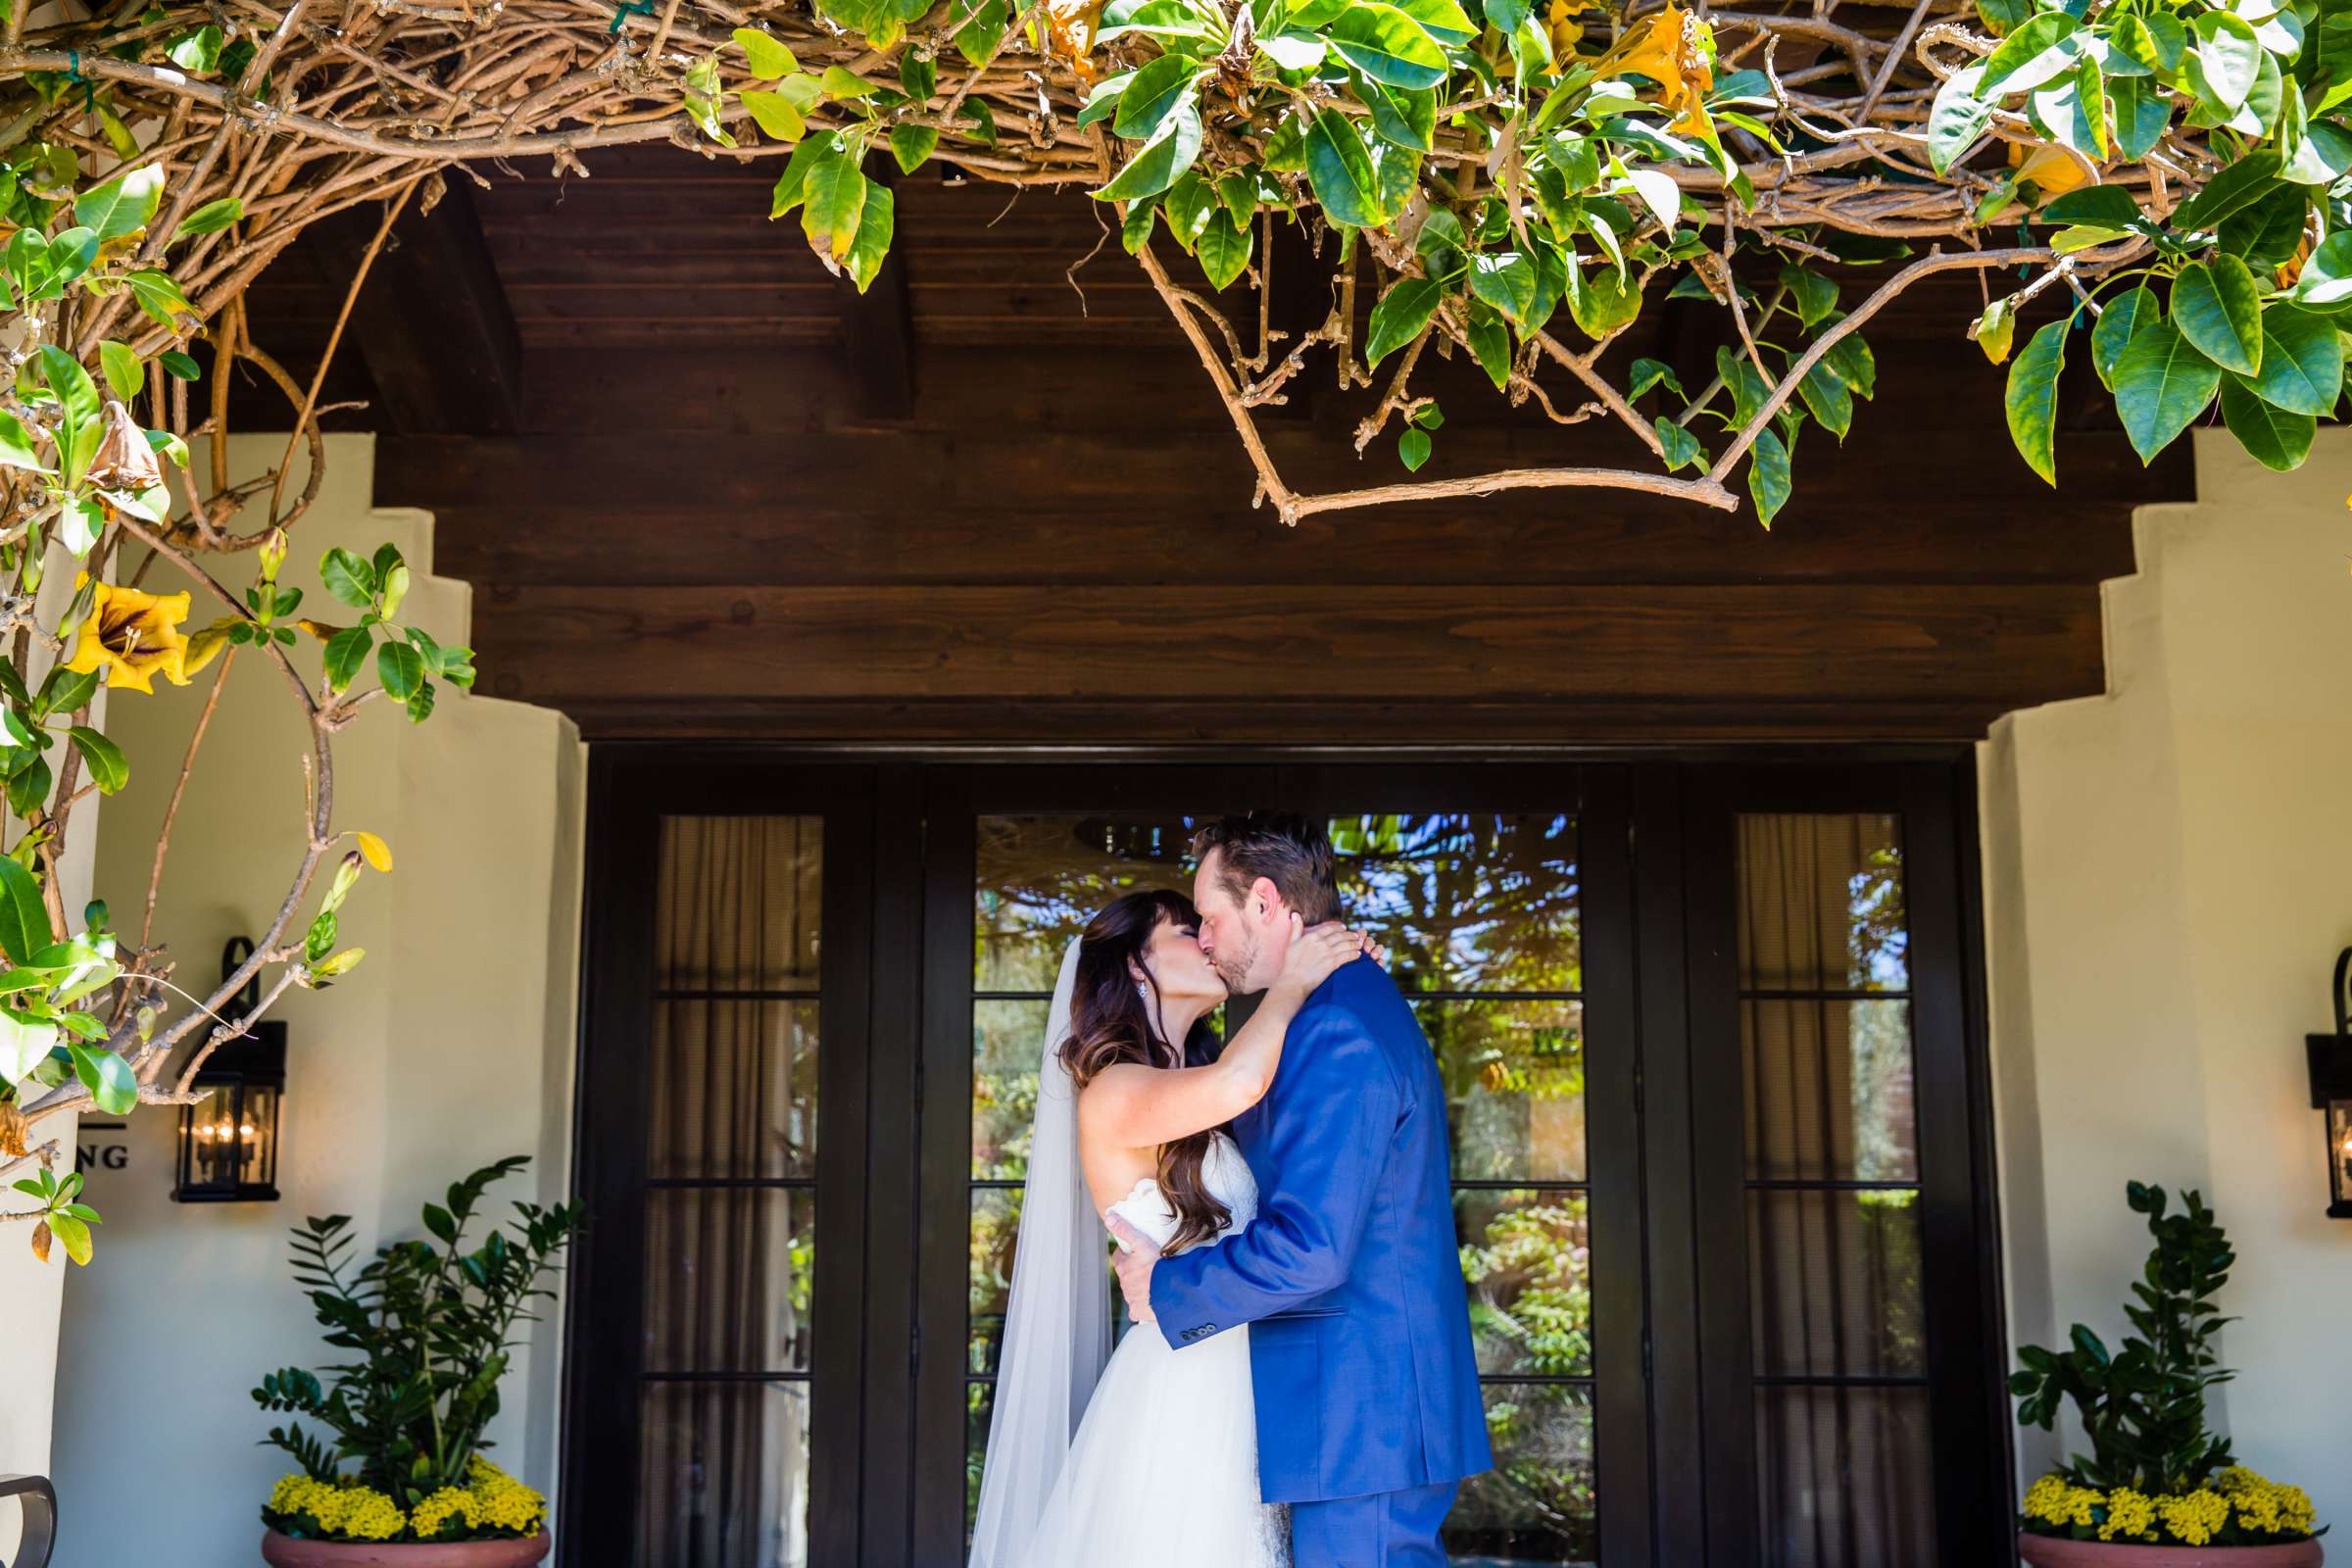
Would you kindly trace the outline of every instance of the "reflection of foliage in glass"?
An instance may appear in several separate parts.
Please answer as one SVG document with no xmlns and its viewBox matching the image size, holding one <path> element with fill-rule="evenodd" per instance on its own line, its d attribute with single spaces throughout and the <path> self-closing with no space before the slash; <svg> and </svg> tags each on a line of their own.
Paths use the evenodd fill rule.
<svg viewBox="0 0 2352 1568">
<path fill-rule="evenodd" d="M 1590 1563 L 1597 1557 L 1594 1476 L 1590 1390 L 1583 1385 L 1516 1385 L 1504 1383 L 1488 1386 L 1486 1415 L 1496 1461 L 1494 1470 L 1464 1482 L 1445 1534 L 1450 1553 L 1522 1562 Z"/>
<path fill-rule="evenodd" d="M 1854 1141 L 1853 1177 L 1859 1180 L 1912 1180 L 1918 1173 L 1913 1057 L 1908 1002 L 1858 1002 L 1847 1006 L 1847 1042 L 1850 1063 L 1848 1094 Z"/>
<path fill-rule="evenodd" d="M 1859 1191 L 1853 1195 L 1862 1231 L 1863 1256 L 1872 1260 L 1876 1301 L 1869 1326 L 1881 1341 L 1880 1364 L 1887 1367 L 1925 1370 L 1927 1363 L 1920 1225 L 1917 1189 Z"/>
<path fill-rule="evenodd" d="M 1021 1205 L 1020 1189 L 982 1189 L 972 1194 L 967 1290 L 967 1319 L 970 1337 L 970 1371 L 994 1373 L 1009 1292 Z"/>
<path fill-rule="evenodd" d="M 965 1499 L 965 1541 L 968 1547 L 975 1523 L 993 1409 L 994 1385 L 986 1382 L 967 1383 Z"/>
<path fill-rule="evenodd" d="M 1415 1012 L 1436 1053 L 1446 1091 L 1456 1178 L 1468 1180 L 1581 1180 L 1586 1173 L 1584 1103 L 1586 1080 L 1581 1003 L 1564 1000 L 1528 1002 L 1448 1001 L 1420 1003 Z"/>
<path fill-rule="evenodd" d="M 1865 816 L 1854 818 L 1865 846 L 1861 865 L 1848 877 L 1848 985 L 1856 990 L 1905 990 L 1908 982 L 1907 952 L 1908 941 L 1898 819 L 1891 816 Z"/>
<path fill-rule="evenodd" d="M 1443 813 L 1423 815 L 1369 815 L 1331 818 L 1329 829 L 1339 860 L 1338 878 L 1348 918 L 1373 930 L 1391 949 L 1390 966 L 1401 989 L 1512 991 L 1556 993 L 1581 991 L 1575 822 L 1568 815 Z"/>
<path fill-rule="evenodd" d="M 1581 1192 L 1473 1191 L 1456 1195 L 1458 1222 L 1466 1238 L 1475 1228 L 1477 1240 L 1465 1240 L 1460 1250 L 1481 1368 L 1548 1376 L 1587 1376 L 1592 1371 L 1590 1260 L 1587 1195 Z"/>
</svg>

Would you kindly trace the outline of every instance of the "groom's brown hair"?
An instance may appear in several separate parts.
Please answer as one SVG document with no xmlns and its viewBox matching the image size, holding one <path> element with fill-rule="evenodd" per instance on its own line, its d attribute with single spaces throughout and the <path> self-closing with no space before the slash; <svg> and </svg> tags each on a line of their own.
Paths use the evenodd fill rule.
<svg viewBox="0 0 2352 1568">
<path fill-rule="evenodd" d="M 1222 817 L 1197 830 L 1191 843 L 1195 858 L 1203 861 L 1212 851 L 1223 855 L 1220 880 L 1237 901 L 1244 899 L 1258 876 L 1272 880 L 1288 906 L 1310 925 L 1340 917 L 1334 849 L 1321 825 L 1299 813 L 1262 811 Z"/>
</svg>

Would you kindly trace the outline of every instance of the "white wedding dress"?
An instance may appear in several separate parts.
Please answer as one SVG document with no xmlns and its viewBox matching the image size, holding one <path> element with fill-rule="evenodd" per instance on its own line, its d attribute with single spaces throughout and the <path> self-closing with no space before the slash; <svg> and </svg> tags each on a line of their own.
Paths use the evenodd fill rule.
<svg viewBox="0 0 2352 1568">
<path fill-rule="evenodd" d="M 1177 1351 L 1153 1325 L 1138 1324 L 1122 1337 L 1094 1393 L 1021 1568 L 1288 1568 L 1288 1510 L 1259 1502 L 1249 1330 L 1239 1326 Z M 1203 1164 L 1203 1185 L 1232 1213 L 1227 1232 L 1246 1226 L 1255 1213 L 1257 1192 L 1251 1173 L 1233 1141 L 1221 1132 L 1213 1137 Z M 1163 1248 L 1178 1228 L 1178 1218 L 1153 1180 L 1147 1178 L 1111 1209 Z"/>
<path fill-rule="evenodd" d="M 986 1463 L 969 1559 L 970 1568 L 1289 1568 L 1287 1509 L 1259 1502 L 1252 1386 L 1247 1327 L 1237 1327 L 1176 1351 L 1154 1325 L 1136 1325 L 1111 1350 L 1109 1239 L 1093 1205 L 1077 1156 L 1074 1089 L 1057 1054 L 1068 1032 L 1078 943 L 1070 943 L 1049 1019 Z M 1250 1224 L 1258 1207 L 1255 1180 L 1232 1139 L 1218 1133 L 1203 1159 L 1202 1184 L 1229 1211 L 1228 1233 Z M 1179 1224 L 1156 1182 L 1146 1178 L 1112 1209 L 1163 1248 Z"/>
</svg>

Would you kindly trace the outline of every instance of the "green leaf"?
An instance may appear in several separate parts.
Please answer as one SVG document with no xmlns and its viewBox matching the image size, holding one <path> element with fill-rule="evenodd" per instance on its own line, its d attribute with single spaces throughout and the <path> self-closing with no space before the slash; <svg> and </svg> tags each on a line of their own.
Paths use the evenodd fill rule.
<svg viewBox="0 0 2352 1568">
<path fill-rule="evenodd" d="M 1121 232 L 1122 247 L 1130 255 L 1135 255 L 1150 238 L 1159 198 L 1144 198 L 1131 203 L 1122 221 Z"/>
<path fill-rule="evenodd" d="M 1509 386 L 1512 359 L 1508 332 L 1499 315 L 1482 304 L 1468 312 L 1466 332 L 1473 355 L 1498 392 Z"/>
<path fill-rule="evenodd" d="M 114 795 L 122 788 L 127 778 L 127 761 L 121 748 L 98 730 L 85 726 L 73 726 L 69 732 L 71 741 L 82 755 L 92 779 L 103 795 Z"/>
<path fill-rule="evenodd" d="M 2302 243 L 2311 193 L 2298 185 L 2280 184 L 2268 195 L 2223 220 L 2217 233 L 2221 250 L 2241 260 L 2255 274 L 2273 273 L 2291 258 Z"/>
<path fill-rule="evenodd" d="M 1471 292 L 1512 322 L 1527 323 L 1536 302 L 1538 283 L 1537 270 L 1529 255 L 1513 251 L 1471 256 L 1468 282 Z"/>
<path fill-rule="evenodd" d="M 1479 36 L 1480 26 L 1456 0 L 1389 0 L 1394 5 L 1421 25 L 1440 44 L 1468 45 Z"/>
<path fill-rule="evenodd" d="M 185 353 L 174 350 L 169 350 L 158 356 L 158 363 L 167 372 L 176 379 L 192 382 L 200 378 L 201 370 L 196 361 Z"/>
<path fill-rule="evenodd" d="M 78 1078 L 90 1092 L 98 1109 L 109 1115 L 128 1115 L 138 1104 L 138 1084 L 136 1075 L 121 1055 L 111 1051 L 94 1051 L 77 1041 L 71 1041 L 67 1044 Z"/>
<path fill-rule="evenodd" d="M 759 80 L 775 80 L 798 72 L 800 68 L 796 57 L 790 48 L 765 30 L 747 26 L 734 29 L 732 37 L 745 52 L 751 73 Z"/>
<path fill-rule="evenodd" d="M 1398 456 L 1404 466 L 1412 472 L 1424 465 L 1431 454 L 1433 446 L 1432 438 L 1425 430 L 1417 426 L 1409 426 L 1400 433 L 1398 441 Z"/>
<path fill-rule="evenodd" d="M 2274 305 L 2262 314 L 2264 343 L 2261 371 L 2248 384 L 2269 404 L 2289 413 L 2321 416 L 2330 414 L 2340 394 L 2343 374 L 2343 340 L 2328 319 L 2291 305 Z"/>
<path fill-rule="evenodd" d="M 2141 284 L 2109 300 L 2091 332 L 2092 364 L 2102 383 L 2113 391 L 2115 367 L 2131 340 L 2143 325 L 2160 318 L 2161 310 L 2154 291 Z"/>
<path fill-rule="evenodd" d="M 1375 227 L 1383 219 L 1379 178 L 1360 135 L 1351 120 L 1333 108 L 1321 109 L 1307 128 L 1305 146 L 1308 176 L 1316 198 L 1330 221 L 1352 227 Z"/>
<path fill-rule="evenodd" d="M 220 26 L 209 24 L 173 40 L 167 48 L 167 57 L 182 70 L 194 74 L 211 74 L 218 69 L 224 37 Z"/>
<path fill-rule="evenodd" d="M 197 315 L 176 281 L 163 270 L 144 269 L 125 273 L 124 280 L 143 312 L 160 324 L 173 330 L 180 329 L 180 318 Z"/>
<path fill-rule="evenodd" d="M 1850 429 L 1853 412 L 1852 394 L 1826 367 L 1818 362 L 1798 383 L 1797 393 L 1812 416 L 1841 442 Z"/>
<path fill-rule="evenodd" d="M 60 418 L 54 433 L 61 455 L 64 481 L 70 486 L 78 485 L 103 434 L 101 401 L 94 382 L 77 361 L 56 345 L 43 345 L 37 354 L 42 379 L 59 406 Z"/>
<path fill-rule="evenodd" d="M 1571 315 L 1584 333 L 1597 340 L 1627 325 L 1639 315 L 1642 299 L 1639 283 L 1622 270 L 1612 268 L 1596 268 L 1588 276 L 1581 268 L 1570 268 L 1569 303 Z"/>
<path fill-rule="evenodd" d="M 1128 201 L 1164 192 L 1182 174 L 1190 170 L 1200 149 L 1202 130 L 1196 91 L 1186 90 L 1174 111 L 1162 121 L 1156 134 L 1132 156 L 1112 180 L 1095 195 L 1103 200 Z"/>
<path fill-rule="evenodd" d="M 2187 84 L 2200 98 L 2232 110 L 2244 104 L 2255 83 L 2264 52 L 2252 25 L 2237 17 L 2222 11 L 2206 11 L 2188 24 L 2195 40 L 2187 59 Z"/>
<path fill-rule="evenodd" d="M 2114 391 L 2127 433 L 2144 465 L 2151 461 L 2212 403 L 2222 374 L 2221 369 L 2197 350 L 2167 320 L 2151 320 L 2136 331 L 2116 364 Z"/>
<path fill-rule="evenodd" d="M 1678 471 L 1685 467 L 1703 468 L 1706 461 L 1706 452 L 1696 436 L 1671 418 L 1660 416 L 1654 420 L 1654 429 L 1659 438 L 1669 472 Z"/>
<path fill-rule="evenodd" d="M 894 160 L 903 172 L 912 173 L 933 156 L 940 134 L 934 126 L 901 123 L 893 126 L 890 135 L 890 143 Z"/>
<path fill-rule="evenodd" d="M 324 670 L 330 689 L 338 693 L 348 689 L 357 675 L 373 641 L 371 629 L 367 626 L 354 626 L 338 632 L 327 643 L 323 656 Z"/>
<path fill-rule="evenodd" d="M 93 1254 L 92 1241 L 86 1224 L 83 1220 L 62 1212 L 51 1213 L 47 1221 L 55 1237 L 65 1248 L 68 1255 L 75 1264 L 87 1266 Z"/>
<path fill-rule="evenodd" d="M 11 858 L 0 855 L 0 949 L 14 964 L 28 964 L 33 955 L 50 945 L 53 935 L 39 886 L 32 873 Z"/>
<path fill-rule="evenodd" d="M 340 602 L 355 609 L 365 609 L 371 606 L 379 585 L 376 571 L 373 565 L 347 549 L 336 547 L 325 552 L 320 563 L 320 577 L 329 593 Z"/>
<path fill-rule="evenodd" d="M 1376 135 L 1397 146 L 1425 152 L 1433 148 L 1438 97 L 1434 89 L 1393 88 L 1367 78 L 1361 84 L 1360 96 L 1371 112 L 1371 122 Z"/>
<path fill-rule="evenodd" d="M 1774 517 L 1791 495 L 1790 462 L 1788 450 L 1773 429 L 1767 428 L 1759 432 L 1749 452 L 1747 486 L 1761 524 L 1769 529 Z"/>
<path fill-rule="evenodd" d="M 2048 11 L 2035 16 L 2008 36 L 1985 61 L 1979 91 L 1988 99 L 2029 90 L 2074 71 L 2084 52 L 2076 36 L 2081 23 L 2063 11 Z"/>
<path fill-rule="evenodd" d="M 1253 249 L 1255 224 L 1248 222 L 1237 223 L 1230 212 L 1219 208 L 1197 239 L 1196 254 L 1206 276 L 1216 290 L 1221 291 L 1238 278 L 1247 268 Z"/>
<path fill-rule="evenodd" d="M 781 94 L 760 90 L 745 90 L 736 94 L 758 127 L 772 140 L 781 143 L 797 143 L 806 135 L 806 123 L 800 110 Z"/>
<path fill-rule="evenodd" d="M 31 431 L 12 414 L 0 409 L 0 466 L 17 467 L 38 472 L 48 471 L 35 451 L 35 439 Z"/>
<path fill-rule="evenodd" d="M 1279 33 L 1255 35 L 1255 47 L 1280 69 L 1292 71 L 1313 71 L 1323 63 L 1328 50 L 1324 40 L 1311 32 L 1287 31 Z"/>
<path fill-rule="evenodd" d="M 145 373 L 143 366 L 136 355 L 124 344 L 110 339 L 100 342 L 100 355 L 103 372 L 110 387 L 118 398 L 126 402 L 135 397 L 144 385 Z"/>
<path fill-rule="evenodd" d="M 1383 296 L 1371 313 L 1365 352 L 1367 367 L 1377 367 L 1384 359 L 1417 337 L 1426 326 L 1445 293 L 1443 286 L 1429 277 L 1409 277 L 1401 279 Z"/>
<path fill-rule="evenodd" d="M 2137 161 L 2147 156 L 2161 139 L 2170 120 L 2172 101 L 2160 88 L 2151 86 L 2145 77 L 2109 77 L 2106 84 L 2117 151 L 2128 161 Z"/>
<path fill-rule="evenodd" d="M 397 700 L 405 701 L 414 695 L 425 678 L 423 659 L 416 649 L 405 643 L 386 641 L 377 647 L 376 666 L 379 681 L 387 694 Z"/>
<path fill-rule="evenodd" d="M 1990 364 L 1997 366 L 2006 363 L 2012 351 L 2016 324 L 2016 298 L 2013 294 L 1992 301 L 1971 326 L 1972 335 Z"/>
<path fill-rule="evenodd" d="M 843 261 L 860 295 L 869 288 L 887 255 L 895 232 L 895 197 L 890 188 L 878 181 L 865 181 L 863 208 L 852 246 Z"/>
<path fill-rule="evenodd" d="M 856 240 L 857 231 L 865 209 L 868 183 L 854 158 L 845 156 L 821 161 L 808 173 L 801 223 L 808 243 L 819 256 L 836 261 L 847 256 Z"/>
<path fill-rule="evenodd" d="M 846 156 L 844 139 L 838 134 L 803 139 L 789 157 L 775 186 L 771 200 L 770 220 L 780 219 L 805 203 L 807 180 L 811 171 L 823 163 Z"/>
<path fill-rule="evenodd" d="M 2005 406 L 2008 426 L 2014 445 L 2030 466 L 2048 483 L 2055 485 L 2054 457 L 2055 405 L 2067 337 L 2074 323 L 2071 316 L 2039 327 L 2011 366 L 2006 385 Z"/>
<path fill-rule="evenodd" d="M 2328 234 L 2307 260 L 2288 297 L 2297 303 L 2315 309 L 2328 309 L 2352 302 L 2352 229 Z"/>
<path fill-rule="evenodd" d="M 2220 171 L 2197 194 L 2181 204 L 2171 217 L 2174 226 L 2184 229 L 2208 229 L 2217 226 L 2222 220 L 2267 195 L 2276 183 L 2281 160 L 2276 150 L 2264 149 L 2250 153 Z"/>
<path fill-rule="evenodd" d="M 1790 262 L 1780 269 L 1779 279 L 1789 291 L 1801 324 L 1809 332 L 1838 309 L 1838 289 L 1833 281 Z"/>
<path fill-rule="evenodd" d="M 1416 21 L 1395 7 L 1375 0 L 1359 0 L 1331 24 L 1327 33 L 1331 46 L 1368 77 L 1391 86 L 1410 89 L 1433 87 L 1446 78 L 1447 67 L 1444 50 Z"/>
<path fill-rule="evenodd" d="M 2173 322 L 2189 342 L 2223 368 L 2249 376 L 2259 372 L 2263 349 L 2262 309 L 2258 290 L 2244 264 L 2233 256 L 2218 255 L 2212 263 L 2190 263 L 2175 277 L 2170 312 Z"/>
<path fill-rule="evenodd" d="M 2080 224 L 2123 230 L 2142 217 L 2141 212 L 2129 190 L 2115 184 L 2093 184 L 2064 193 L 2043 204 L 2036 216 L 2038 221 L 2050 224 Z"/>
<path fill-rule="evenodd" d="M 189 215 L 180 224 L 173 236 L 175 240 L 199 236 L 223 229 L 243 217 L 243 206 L 241 198 L 230 195 L 206 204 Z"/>
<path fill-rule="evenodd" d="M 2254 460 L 2275 471 L 2290 471 L 2302 466 L 2314 441 L 2317 421 L 2313 416 L 2291 413 L 2276 408 L 2249 389 L 2239 377 L 2231 376 L 2224 379 L 2219 394 L 2224 422 Z"/>
<path fill-rule="evenodd" d="M 1977 13 L 1988 30 L 1997 37 L 2013 31 L 2033 15 L 2033 0 L 1976 0 Z"/>
<path fill-rule="evenodd" d="M 121 175 L 78 195 L 74 203 L 76 222 L 94 231 L 100 244 L 137 232 L 151 222 L 159 208 L 164 184 L 164 171 L 160 165 L 152 165 Z"/>
<path fill-rule="evenodd" d="M 874 84 L 857 75 L 841 66 L 835 65 L 826 67 L 819 79 L 826 95 L 838 100 L 857 100 L 873 95 L 877 89 Z"/>
<path fill-rule="evenodd" d="M 1193 99 L 1195 78 L 1201 74 L 1200 63 L 1179 54 L 1162 54 L 1136 72 L 1119 98 L 1113 128 L 1116 134 L 1128 140 L 1148 141 L 1158 135 L 1169 120 Z"/>
</svg>

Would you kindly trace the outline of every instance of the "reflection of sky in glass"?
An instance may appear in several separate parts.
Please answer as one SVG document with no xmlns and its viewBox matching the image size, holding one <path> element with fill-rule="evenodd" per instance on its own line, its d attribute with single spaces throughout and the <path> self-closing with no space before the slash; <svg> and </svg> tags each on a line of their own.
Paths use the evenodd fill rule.
<svg viewBox="0 0 2352 1568">
<path fill-rule="evenodd" d="M 1898 824 L 1894 817 L 1864 818 L 1883 847 L 1870 851 L 1864 865 L 1848 878 L 1848 983 L 1853 990 L 1893 991 L 1908 989 L 1907 952 L 1908 943 Z"/>
</svg>

